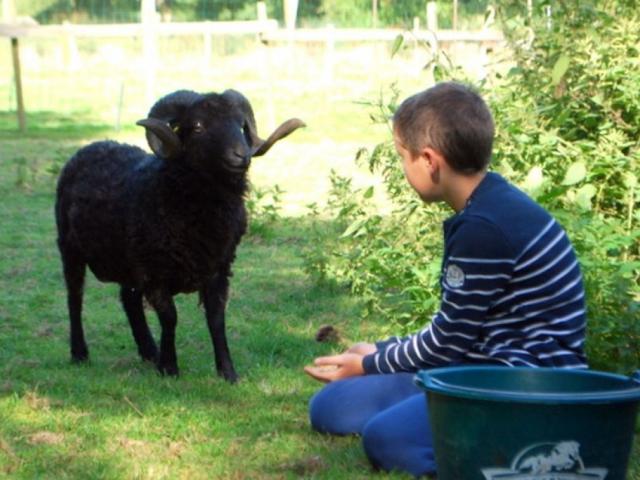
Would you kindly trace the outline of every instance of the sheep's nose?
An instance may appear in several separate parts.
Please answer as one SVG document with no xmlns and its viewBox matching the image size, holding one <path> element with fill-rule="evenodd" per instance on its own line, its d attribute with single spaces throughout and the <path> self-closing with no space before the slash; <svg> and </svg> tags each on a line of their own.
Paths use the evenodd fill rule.
<svg viewBox="0 0 640 480">
<path fill-rule="evenodd" d="M 242 152 L 238 151 L 233 151 L 231 155 L 231 161 L 234 166 L 240 168 L 247 168 L 251 161 L 251 156 L 247 153 L 243 151 Z"/>
</svg>

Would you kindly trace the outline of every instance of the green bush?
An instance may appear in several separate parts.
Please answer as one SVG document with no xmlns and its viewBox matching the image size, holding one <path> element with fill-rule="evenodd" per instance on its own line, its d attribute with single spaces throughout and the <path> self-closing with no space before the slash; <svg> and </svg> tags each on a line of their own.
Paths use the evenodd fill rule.
<svg viewBox="0 0 640 480">
<path fill-rule="evenodd" d="M 530 193 L 556 216 L 568 231 L 575 245 L 583 267 L 589 312 L 588 351 L 592 365 L 597 368 L 627 370 L 640 364 L 640 325 L 637 321 L 640 297 L 639 209 L 638 180 L 640 173 L 640 15 L 631 3 L 609 1 L 600 3 L 558 4 L 550 16 L 536 15 L 528 26 L 522 20 L 526 16 L 514 16 L 504 22 L 505 31 L 513 48 L 516 65 L 500 82 L 499 93 L 493 97 L 498 128 L 496 162 L 511 178 L 527 187 Z"/>
<path fill-rule="evenodd" d="M 274 230 L 274 225 L 281 219 L 280 214 L 282 206 L 282 196 L 283 192 L 277 184 L 272 187 L 261 188 L 253 185 L 248 192 L 245 203 L 249 220 L 248 227 L 248 234 L 255 237 L 269 238 L 273 236 Z"/>
<path fill-rule="evenodd" d="M 637 10 L 620 2 L 599 2 L 599 7 L 561 3 L 547 15 L 543 6 L 530 17 L 514 3 L 500 10 L 511 53 L 509 73 L 497 74 L 476 85 L 491 105 L 497 123 L 493 167 L 551 211 L 566 229 L 575 246 L 584 272 L 588 309 L 588 354 L 593 368 L 627 371 L 640 365 L 640 255 L 639 248 L 640 106 L 640 19 Z M 358 157 L 383 178 L 387 196 L 394 207 L 391 215 L 381 215 L 373 205 L 371 190 L 350 191 L 344 179 L 334 178 L 330 212 L 344 229 L 338 237 L 324 231 L 308 252 L 308 269 L 347 283 L 354 293 L 367 299 L 365 316 L 373 315 L 386 321 L 390 331 L 410 331 L 424 324 L 439 306 L 438 282 L 442 243 L 441 223 L 451 212 L 439 205 L 422 205 L 405 181 L 390 139 Z M 397 105 L 398 93 L 392 88 L 386 97 L 376 102 L 375 119 L 386 121 Z M 442 56 L 431 63 L 436 79 L 461 78 L 460 70 L 444 63 Z"/>
</svg>

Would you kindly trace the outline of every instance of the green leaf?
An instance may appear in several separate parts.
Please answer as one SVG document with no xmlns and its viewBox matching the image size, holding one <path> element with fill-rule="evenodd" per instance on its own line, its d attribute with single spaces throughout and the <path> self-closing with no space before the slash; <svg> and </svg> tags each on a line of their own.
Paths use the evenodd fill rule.
<svg viewBox="0 0 640 480">
<path fill-rule="evenodd" d="M 437 82 L 445 80 L 446 74 L 445 70 L 439 65 L 437 63 L 434 67 L 433 72 L 433 76 L 435 81 Z"/>
<path fill-rule="evenodd" d="M 568 56 L 562 53 L 558 59 L 557 59 L 552 71 L 552 85 L 558 85 L 563 77 L 567 71 L 569 66 L 570 60 Z"/>
<path fill-rule="evenodd" d="M 525 190 L 531 192 L 535 190 L 541 186 L 544 180 L 544 176 L 542 168 L 538 166 L 533 166 L 529 171 L 526 177 L 524 182 L 524 186 Z"/>
<path fill-rule="evenodd" d="M 550 202 L 560 197 L 566 193 L 568 187 L 559 186 L 555 186 L 557 187 L 552 187 L 547 191 L 537 196 L 536 199 L 539 202 L 544 204 L 545 203 Z"/>
<path fill-rule="evenodd" d="M 544 132 L 540 134 L 539 139 L 540 144 L 553 146 L 554 145 L 558 142 L 558 138 L 555 134 L 551 133 Z"/>
<path fill-rule="evenodd" d="M 572 164 L 569 168 L 561 185 L 573 185 L 583 180 L 586 176 L 587 171 L 584 162 L 578 161 Z"/>
<path fill-rule="evenodd" d="M 522 75 L 523 71 L 524 71 L 523 68 L 519 67 L 511 67 L 507 73 L 507 76 L 513 77 L 514 76 Z"/>
<path fill-rule="evenodd" d="M 591 200 L 596 193 L 596 188 L 591 184 L 584 184 L 576 193 L 576 197 L 575 199 L 576 203 L 584 209 L 587 210 L 591 209 Z"/>
<path fill-rule="evenodd" d="M 370 186 L 365 192 L 363 195 L 364 200 L 365 199 L 369 199 L 373 196 L 374 192 L 374 187 L 372 186 Z"/>
<path fill-rule="evenodd" d="M 631 172 L 626 172 L 624 176 L 624 184 L 627 188 L 632 189 L 637 186 L 638 182 L 637 177 Z"/>
<path fill-rule="evenodd" d="M 495 14 L 495 10 L 491 7 L 490 7 L 486 9 L 484 15 L 483 23 L 485 26 L 490 19 L 492 22 Z"/>
<path fill-rule="evenodd" d="M 360 218 L 351 223 L 343 233 L 340 238 L 344 238 L 352 236 L 357 236 L 360 231 L 366 222 L 367 218 Z"/>
<path fill-rule="evenodd" d="M 393 58 L 397 53 L 403 44 L 404 42 L 404 37 L 402 34 L 398 34 L 394 40 L 391 50 L 391 57 Z"/>
</svg>

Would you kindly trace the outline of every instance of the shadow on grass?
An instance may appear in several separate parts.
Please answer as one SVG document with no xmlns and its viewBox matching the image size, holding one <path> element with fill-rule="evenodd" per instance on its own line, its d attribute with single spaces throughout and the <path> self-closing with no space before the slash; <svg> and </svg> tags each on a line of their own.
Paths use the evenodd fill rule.
<svg viewBox="0 0 640 480">
<path fill-rule="evenodd" d="M 0 191 L 17 187 L 24 192 L 36 193 L 40 191 L 50 193 L 63 166 L 78 148 L 92 141 L 112 138 L 126 131 L 117 131 L 111 126 L 99 122 L 88 112 L 79 112 L 68 114 L 46 111 L 28 113 L 27 118 L 27 132 L 19 132 L 15 112 L 0 112 L 0 175 L 5 175 L 9 182 L 0 182 Z"/>
<path fill-rule="evenodd" d="M 315 285 L 303 271 L 299 248 L 305 241 L 305 226 L 301 223 L 290 224 L 285 231 L 277 229 L 272 239 L 246 238 L 238 251 L 227 318 L 227 332 L 232 356 L 242 380 L 233 386 L 216 377 L 210 338 L 196 294 L 176 297 L 179 315 L 176 344 L 181 373 L 179 379 L 158 376 L 153 365 L 140 361 L 114 286 L 101 284 L 88 274 L 85 298 L 85 330 L 92 360 L 83 366 L 69 363 L 66 297 L 56 246 L 52 208 L 53 195 L 39 187 L 27 193 L 8 185 L 6 176 L 3 185 L 6 214 L 0 237 L 0 375 L 0 472 L 25 478 L 171 478 L 258 478 L 265 472 L 326 474 L 326 478 L 357 477 L 354 471 L 363 467 L 360 445 L 356 440 L 333 443 L 312 433 L 307 422 L 307 401 L 320 386 L 302 374 L 302 367 L 316 356 L 342 347 L 337 344 L 320 344 L 313 339 L 320 324 L 335 323 L 344 333 L 357 331 L 355 306 L 343 291 Z M 148 321 L 157 339 L 159 331 L 155 315 L 148 311 Z M 333 460 L 315 463 L 316 454 Z"/>
<path fill-rule="evenodd" d="M 148 472 L 151 461 L 164 466 L 168 472 L 188 472 L 192 465 L 215 472 L 207 478 L 246 478 L 261 477 L 260 472 L 321 473 L 330 463 L 325 460 L 314 463 L 317 456 L 332 458 L 336 445 L 312 433 L 307 421 L 307 402 L 319 385 L 306 378 L 300 369 L 315 356 L 327 352 L 327 346 L 316 343 L 306 323 L 320 323 L 335 304 L 328 298 L 312 298 L 322 293 L 301 282 L 294 286 L 281 274 L 271 274 L 272 290 L 261 290 L 260 296 L 272 299 L 267 303 L 248 293 L 264 279 L 239 288 L 228 314 L 228 336 L 240 381 L 232 386 L 215 375 L 212 349 L 202 312 L 197 308 L 193 296 L 180 299 L 177 344 L 181 374 L 178 378 L 160 377 L 152 364 L 139 360 L 114 288 L 90 285 L 93 292 L 87 295 L 85 325 L 92 358 L 86 365 L 70 364 L 61 297 L 45 308 L 56 311 L 55 318 L 46 318 L 47 326 L 30 333 L 26 321 L 14 332 L 20 345 L 4 358 L 3 377 L 11 379 L 0 394 L 0 404 L 5 397 L 5 411 L 14 413 L 1 429 L 24 466 L 19 474 L 36 477 L 47 471 L 54 476 L 87 470 L 84 478 L 130 478 L 139 467 Z M 338 440 L 339 456 L 348 455 L 356 469 L 365 466 L 358 440 Z M 49 445 L 31 442 L 44 432 L 62 436 L 58 444 Z M 47 314 L 35 304 L 28 317 L 40 318 Z M 172 449 L 181 449 L 180 457 L 170 457 Z M 149 314 L 149 322 L 155 331 L 155 317 Z M 239 267 L 238 277 L 251 271 Z M 286 292 L 277 292 L 286 284 Z M 87 452 L 77 458 L 77 451 Z"/>
<path fill-rule="evenodd" d="M 113 125 L 105 124 L 98 120 L 88 111 L 80 111 L 68 114 L 50 111 L 44 111 L 26 112 L 26 132 L 20 132 L 16 112 L 0 112 L 0 139 L 38 138 L 55 139 L 72 139 L 91 138 L 110 135 L 117 131 Z"/>
</svg>

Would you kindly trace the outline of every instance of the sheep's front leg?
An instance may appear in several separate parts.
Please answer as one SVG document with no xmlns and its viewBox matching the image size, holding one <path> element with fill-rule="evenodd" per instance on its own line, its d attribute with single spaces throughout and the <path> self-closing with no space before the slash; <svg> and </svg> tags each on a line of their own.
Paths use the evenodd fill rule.
<svg viewBox="0 0 640 480">
<path fill-rule="evenodd" d="M 161 326 L 161 331 L 160 350 L 157 361 L 157 367 L 160 373 L 173 376 L 177 376 L 179 372 L 175 347 L 175 331 L 177 323 L 177 313 L 173 299 L 170 294 L 163 292 L 153 292 L 145 296 L 156 312 Z"/>
<path fill-rule="evenodd" d="M 223 271 L 209 280 L 201 290 L 201 298 L 204 304 L 207 322 L 214 349 L 216 368 L 219 375 L 229 382 L 234 383 L 238 378 L 233 365 L 227 343 L 225 329 L 225 312 L 229 282 L 228 278 L 229 272 Z"/>
<path fill-rule="evenodd" d="M 140 355 L 143 360 L 152 361 L 156 361 L 157 357 L 157 347 L 151 334 L 145 317 L 143 305 L 143 300 L 141 292 L 133 288 L 122 286 L 120 293 L 121 301 L 126 314 Z"/>
<path fill-rule="evenodd" d="M 63 270 L 68 292 L 67 299 L 70 322 L 70 336 L 71 356 L 73 362 L 83 362 L 88 360 L 89 353 L 85 340 L 82 323 L 82 312 L 83 290 L 86 267 L 85 263 L 77 256 L 73 255 L 68 251 L 61 247 L 63 263 Z"/>
</svg>

